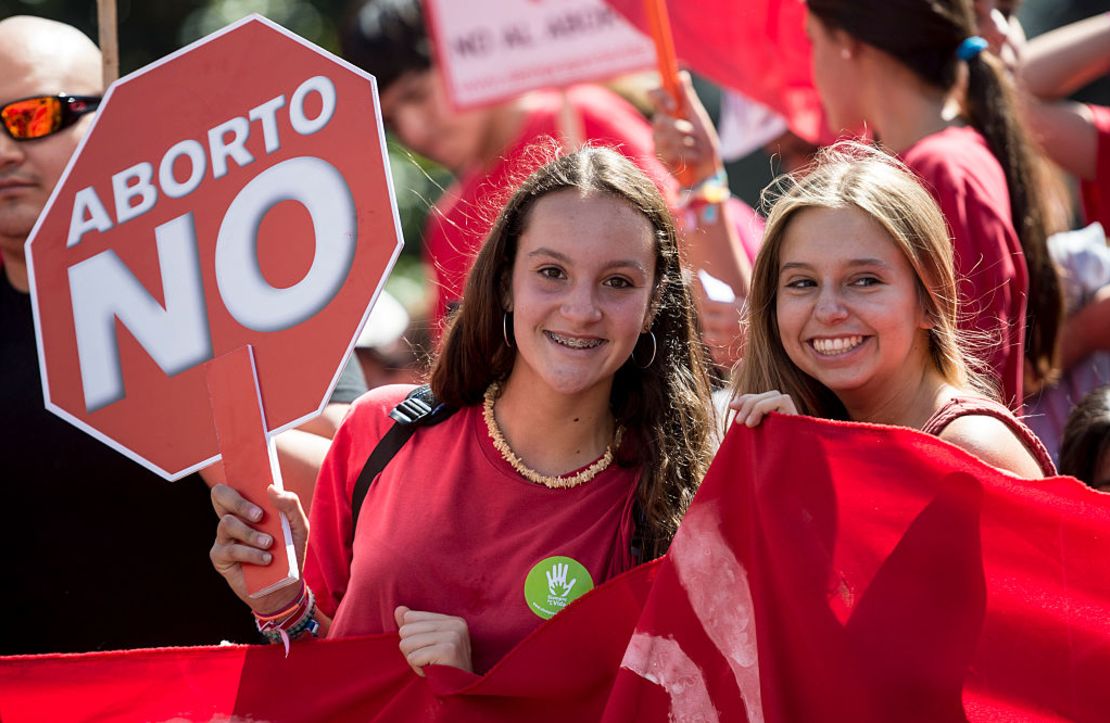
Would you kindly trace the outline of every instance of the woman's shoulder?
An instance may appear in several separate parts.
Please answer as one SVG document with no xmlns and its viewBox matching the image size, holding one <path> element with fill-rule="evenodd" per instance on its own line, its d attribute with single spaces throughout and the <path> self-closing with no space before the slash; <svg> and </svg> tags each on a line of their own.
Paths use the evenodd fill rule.
<svg viewBox="0 0 1110 723">
<path fill-rule="evenodd" d="M 1002 243 L 1009 247 L 1016 245 L 1017 240 L 1012 223 L 1009 193 L 1004 170 L 987 146 L 981 135 L 974 128 L 954 126 L 924 138 L 902 154 L 902 158 L 937 200 L 954 234 L 958 253 L 963 249 L 975 250 L 977 256 L 980 249 Z"/>
<path fill-rule="evenodd" d="M 414 384 L 389 384 L 372 388 L 357 399 L 353 404 L 354 408 L 379 409 L 388 406 L 387 412 L 419 386 Z"/>
<path fill-rule="evenodd" d="M 983 397 L 964 396 L 950 398 L 937 412 L 923 430 L 974 455 L 986 463 L 1025 478 L 1038 478 L 1055 473 L 1047 452 L 1031 430 L 1003 405 Z"/>
<path fill-rule="evenodd" d="M 1025 478 L 1040 478 L 1044 476 L 1044 471 L 1024 442 L 1019 439 L 1012 426 L 996 417 L 977 414 L 960 417 L 949 424 L 939 436 L 943 440 L 962 448 L 988 464 Z"/>
<path fill-rule="evenodd" d="M 390 424 L 389 413 L 418 386 L 409 384 L 392 384 L 373 388 L 365 393 L 353 402 L 343 423 L 360 427 L 376 427 Z"/>
<path fill-rule="evenodd" d="M 1000 164 L 992 153 L 983 136 L 974 128 L 967 126 L 951 126 L 923 138 L 902 153 L 901 158 L 916 174 L 936 187 L 956 182 L 989 182 L 993 185 L 1000 183 L 1005 190 L 1005 174 Z"/>
</svg>

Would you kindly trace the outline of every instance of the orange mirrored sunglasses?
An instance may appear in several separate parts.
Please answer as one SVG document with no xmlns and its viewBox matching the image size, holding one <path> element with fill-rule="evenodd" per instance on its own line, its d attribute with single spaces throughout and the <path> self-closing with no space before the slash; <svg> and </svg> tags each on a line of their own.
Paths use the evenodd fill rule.
<svg viewBox="0 0 1110 723">
<path fill-rule="evenodd" d="M 82 115 L 95 111 L 102 98 L 98 96 L 74 96 L 65 94 L 30 97 L 13 101 L 0 107 L 0 118 L 7 134 L 15 140 L 22 141 L 39 139 L 53 134 L 75 123 Z"/>
</svg>

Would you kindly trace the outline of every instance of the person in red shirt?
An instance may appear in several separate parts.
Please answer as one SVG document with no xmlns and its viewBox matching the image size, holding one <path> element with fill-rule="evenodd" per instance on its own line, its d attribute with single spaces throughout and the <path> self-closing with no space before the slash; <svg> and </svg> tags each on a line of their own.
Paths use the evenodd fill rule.
<svg viewBox="0 0 1110 723">
<path fill-rule="evenodd" d="M 312 508 L 312 535 L 296 495 L 273 493 L 274 504 L 289 517 L 308 586 L 286 588 L 257 599 L 246 596 L 241 565 L 269 563 L 269 546 L 250 525 L 261 511 L 225 485 L 213 490 L 213 503 L 222 520 L 210 557 L 234 590 L 259 616 L 260 628 L 275 637 L 319 626 L 318 635 L 339 636 L 400 631 L 402 651 L 414 668 L 440 663 L 482 673 L 537 625 L 589 589 L 634 565 L 634 546 L 645 560 L 663 554 L 709 460 L 710 410 L 707 364 L 697 337 L 691 292 L 681 270 L 674 225 L 659 189 L 626 158 L 607 148 L 588 148 L 554 160 L 529 177 L 511 197 L 477 255 L 459 312 L 451 319 L 430 379 L 437 400 L 459 410 L 444 422 L 418 429 L 369 488 L 357 528 L 352 529 L 351 491 L 368 456 L 390 424 L 385 415 L 408 391 L 407 386 L 376 389 L 358 401 L 339 431 L 321 473 Z"/>
<path fill-rule="evenodd" d="M 654 154 L 650 126 L 634 107 L 612 92 L 596 86 L 576 86 L 563 91 L 541 90 L 477 109 L 454 110 L 435 66 L 420 0 L 371 0 L 358 5 L 341 37 L 344 57 L 377 77 L 384 123 L 406 147 L 448 168 L 456 178 L 435 204 L 427 218 L 422 249 L 431 272 L 437 322 L 442 322 L 448 310 L 459 301 L 468 269 L 499 208 L 524 175 L 514 178 L 535 143 L 553 144 L 568 135 L 560 122 L 566 104 L 580 126 L 581 140 L 611 147 L 632 159 L 670 195 L 675 187 Z"/>
<path fill-rule="evenodd" d="M 846 141 L 822 152 L 813 166 L 786 182 L 769 215 L 764 242 L 753 271 L 748 346 L 734 381 L 734 424 L 758 425 L 770 411 L 915 428 L 960 447 L 992 465 L 1028 479 L 1055 475 L 1052 459 L 1034 434 L 990 394 L 989 386 L 969 367 L 959 341 L 956 289 L 952 249 L 938 205 L 905 165 L 877 149 Z"/>
<path fill-rule="evenodd" d="M 1057 362 L 1057 338 L 1064 311 L 1060 280 L 1048 252 L 1044 205 L 1030 144 L 1020 126 L 1012 86 L 1001 61 L 976 34 L 976 14 L 971 0 L 916 1 L 891 4 L 881 1 L 812 0 L 807 31 L 812 42 L 814 79 L 833 130 L 868 128 L 922 178 L 938 200 L 952 232 L 958 273 L 966 283 L 960 288 L 964 326 L 990 342 L 982 352 L 1000 386 L 1003 401 L 1015 409 L 1021 404 L 1025 379 L 1035 386 L 1051 378 Z"/>
</svg>

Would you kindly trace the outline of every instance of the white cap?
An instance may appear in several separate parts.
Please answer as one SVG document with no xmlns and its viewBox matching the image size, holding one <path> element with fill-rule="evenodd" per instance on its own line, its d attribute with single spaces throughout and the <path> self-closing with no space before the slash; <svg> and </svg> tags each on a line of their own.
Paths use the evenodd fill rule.
<svg viewBox="0 0 1110 723">
<path fill-rule="evenodd" d="M 379 295 L 361 332 L 355 344 L 355 348 L 379 348 L 388 346 L 401 338 L 409 324 L 410 317 L 402 304 L 394 297 L 383 289 Z"/>
</svg>

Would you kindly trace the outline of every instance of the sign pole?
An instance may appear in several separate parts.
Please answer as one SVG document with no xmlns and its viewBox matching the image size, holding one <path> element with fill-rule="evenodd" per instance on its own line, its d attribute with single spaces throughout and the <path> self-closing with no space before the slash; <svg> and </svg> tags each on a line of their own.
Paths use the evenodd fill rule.
<svg viewBox="0 0 1110 723">
<path fill-rule="evenodd" d="M 667 8 L 665 0 L 644 0 L 644 6 L 652 38 L 656 49 L 657 65 L 663 87 L 674 100 L 676 117 L 686 117 L 686 111 L 684 97 L 679 78 L 679 70 Z M 691 169 L 685 166 L 677 170 L 676 175 L 681 185 L 687 188 L 698 180 L 692 177 Z"/>
<path fill-rule="evenodd" d="M 117 23 L 116 0 L 98 0 L 98 22 L 99 46 L 102 53 L 103 63 L 102 71 L 103 83 L 105 89 L 119 77 L 119 63 Z"/>
<path fill-rule="evenodd" d="M 255 528 L 271 536 L 273 543 L 269 550 L 273 558 L 269 566 L 244 565 L 243 570 L 248 592 L 252 597 L 259 597 L 299 580 L 298 567 L 293 548 L 290 526 L 285 516 L 277 511 L 269 500 L 267 489 L 271 484 L 281 490 L 282 481 L 273 440 L 267 432 L 252 347 L 246 345 L 211 360 L 204 366 L 213 420 L 228 484 L 263 510 L 263 518 Z"/>
<path fill-rule="evenodd" d="M 572 105 L 569 95 L 568 89 L 564 88 L 561 93 L 561 105 L 558 117 L 559 132 L 563 142 L 570 151 L 577 150 L 585 143 L 585 134 L 582 117 L 576 108 Z"/>
</svg>

